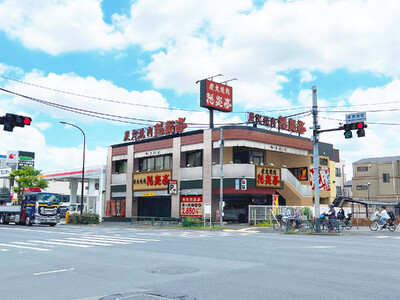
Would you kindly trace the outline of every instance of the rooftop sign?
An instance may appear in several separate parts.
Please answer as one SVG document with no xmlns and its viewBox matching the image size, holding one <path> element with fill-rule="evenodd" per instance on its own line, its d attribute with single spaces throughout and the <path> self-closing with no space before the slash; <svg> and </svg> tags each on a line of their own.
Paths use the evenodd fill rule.
<svg viewBox="0 0 400 300">
<path fill-rule="evenodd" d="M 303 134 L 306 132 L 306 128 L 304 127 L 305 123 L 299 120 L 290 119 L 292 118 L 287 119 L 287 117 L 280 116 L 277 118 L 272 117 L 264 116 L 250 112 L 248 115 L 248 119 L 247 123 L 253 123 L 253 124 L 266 126 L 272 128 L 276 128 L 279 130 L 284 130 L 301 134 Z"/>
<path fill-rule="evenodd" d="M 205 108 L 212 109 L 224 112 L 232 112 L 233 105 L 232 98 L 232 87 L 225 85 L 221 83 L 214 82 L 206 79 L 200 81 L 200 106 Z"/>
<path fill-rule="evenodd" d="M 180 118 L 175 121 L 169 121 L 157 123 L 154 127 L 152 126 L 146 128 L 136 129 L 138 130 L 125 131 L 124 137 L 123 141 L 138 141 L 147 138 L 157 137 L 167 135 L 178 133 L 182 133 L 187 126 L 185 122 L 186 118 Z"/>
</svg>

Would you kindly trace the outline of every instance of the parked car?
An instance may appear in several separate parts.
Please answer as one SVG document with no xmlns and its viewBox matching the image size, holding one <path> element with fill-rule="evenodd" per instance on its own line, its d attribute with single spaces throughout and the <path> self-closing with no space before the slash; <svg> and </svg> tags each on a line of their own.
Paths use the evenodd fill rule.
<svg viewBox="0 0 400 300">
<path fill-rule="evenodd" d="M 223 209 L 223 220 L 228 221 L 236 221 L 240 223 L 246 223 L 248 219 L 248 205 L 246 204 L 227 204 Z"/>
</svg>

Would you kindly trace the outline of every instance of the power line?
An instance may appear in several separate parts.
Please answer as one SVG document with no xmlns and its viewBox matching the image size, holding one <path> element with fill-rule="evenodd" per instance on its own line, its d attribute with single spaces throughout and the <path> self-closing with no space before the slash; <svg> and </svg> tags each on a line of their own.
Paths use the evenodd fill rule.
<svg viewBox="0 0 400 300">
<path fill-rule="evenodd" d="M 129 105 L 143 107 L 156 109 L 171 110 L 183 111 L 190 112 L 204 112 L 204 110 L 192 110 L 180 108 L 172 108 L 157 106 L 148 105 L 128 102 L 123 101 L 104 98 L 77 93 L 53 88 L 24 81 L 2 75 L 0 77 L 7 80 L 17 82 L 26 85 L 31 86 L 56 92 L 70 95 L 80 97 L 107 102 L 116 103 L 125 105 Z M 290 111 L 294 110 L 305 109 L 311 109 L 311 107 L 304 106 L 302 107 L 295 107 L 283 109 L 270 110 L 269 113 L 276 112 Z M 244 111 L 239 111 L 235 112 L 230 112 L 236 114 L 247 113 Z M 263 111 L 253 111 L 256 112 L 265 112 Z"/>
</svg>

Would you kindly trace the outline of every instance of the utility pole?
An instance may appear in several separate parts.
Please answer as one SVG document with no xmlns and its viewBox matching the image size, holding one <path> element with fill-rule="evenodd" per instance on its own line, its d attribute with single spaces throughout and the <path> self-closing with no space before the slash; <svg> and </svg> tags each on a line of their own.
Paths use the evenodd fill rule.
<svg viewBox="0 0 400 300">
<path fill-rule="evenodd" d="M 223 134 L 223 130 L 221 126 L 220 131 L 220 200 L 219 204 L 220 218 L 220 229 L 222 232 L 223 228 L 223 149 L 224 145 Z"/>
<path fill-rule="evenodd" d="M 314 207 L 316 222 L 316 231 L 320 233 L 320 223 L 317 221 L 320 215 L 320 207 L 319 184 L 319 146 L 318 148 L 319 135 L 318 128 L 319 130 L 318 121 L 318 117 L 317 94 L 317 87 L 313 85 L 312 90 L 313 94 L 312 95 L 313 105 L 312 109 L 313 119 L 313 149 L 314 171 Z"/>
</svg>

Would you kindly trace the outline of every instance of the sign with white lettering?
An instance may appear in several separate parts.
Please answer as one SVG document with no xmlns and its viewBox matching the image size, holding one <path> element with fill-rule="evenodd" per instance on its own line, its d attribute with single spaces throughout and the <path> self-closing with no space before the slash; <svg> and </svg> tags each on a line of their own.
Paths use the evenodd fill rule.
<svg viewBox="0 0 400 300">
<path fill-rule="evenodd" d="M 205 79 L 200 81 L 200 106 L 210 109 L 213 109 L 224 112 L 231 112 L 233 107 L 232 100 L 232 87 Z"/>
<path fill-rule="evenodd" d="M 203 197 L 201 196 L 181 196 L 181 217 L 202 217 L 203 215 Z"/>
</svg>

